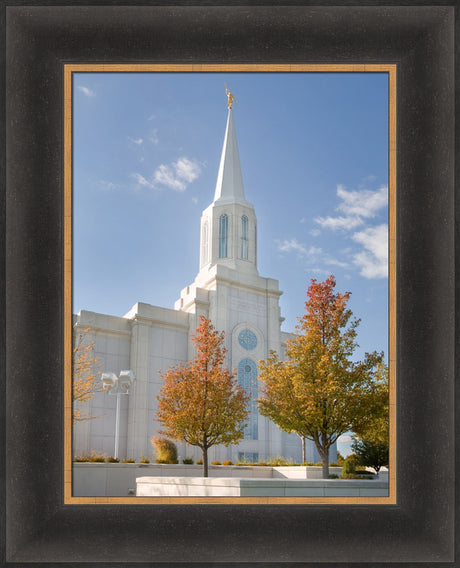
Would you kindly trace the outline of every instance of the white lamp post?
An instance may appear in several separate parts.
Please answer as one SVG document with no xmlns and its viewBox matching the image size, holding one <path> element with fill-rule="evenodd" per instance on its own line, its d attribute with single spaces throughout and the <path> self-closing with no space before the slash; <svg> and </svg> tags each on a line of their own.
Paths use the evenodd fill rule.
<svg viewBox="0 0 460 568">
<path fill-rule="evenodd" d="M 119 425 L 120 403 L 120 395 L 130 395 L 129 391 L 135 379 L 133 371 L 129 370 L 124 371 L 121 371 L 119 376 L 112 372 L 102 373 L 101 379 L 105 390 L 107 391 L 109 395 L 116 395 L 116 408 L 115 431 L 115 441 L 114 458 L 118 459 L 119 441 Z"/>
</svg>

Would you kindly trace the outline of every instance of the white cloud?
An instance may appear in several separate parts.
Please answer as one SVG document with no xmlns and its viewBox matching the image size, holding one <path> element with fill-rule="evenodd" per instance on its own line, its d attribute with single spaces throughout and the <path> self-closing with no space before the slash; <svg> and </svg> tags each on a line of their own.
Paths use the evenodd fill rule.
<svg viewBox="0 0 460 568">
<path fill-rule="evenodd" d="M 366 278 L 385 278 L 388 274 L 388 225 L 369 226 L 369 220 L 373 218 L 388 205 L 388 186 L 382 186 L 374 191 L 366 189 L 348 191 L 341 185 L 337 185 L 337 196 L 341 201 L 335 210 L 341 214 L 334 216 L 317 217 L 313 220 L 324 230 L 339 231 L 347 233 L 350 238 L 361 246 L 360 250 L 353 252 L 349 247 L 342 251 L 346 258 L 351 258 L 354 265 L 360 269 L 360 274 Z M 325 264 L 346 268 L 350 266 L 347 262 L 324 256 L 322 260 Z M 316 235 L 315 229 L 310 233 Z M 359 226 L 360 230 L 354 233 Z"/>
<path fill-rule="evenodd" d="M 306 246 L 303 244 L 298 242 L 297 239 L 290 239 L 292 240 L 277 241 L 278 245 L 277 250 L 281 252 L 289 252 L 293 251 L 297 252 L 301 256 L 306 256 L 308 253 Z"/>
<path fill-rule="evenodd" d="M 313 256 L 321 254 L 323 252 L 321 248 L 312 246 L 310 246 L 308 250 L 308 254 L 311 256 Z"/>
<path fill-rule="evenodd" d="M 88 88 L 89 87 L 81 86 L 77 86 L 77 89 L 85 95 L 89 97 L 91 97 L 95 96 L 95 92 Z"/>
<path fill-rule="evenodd" d="M 190 183 L 197 179 L 201 171 L 198 163 L 192 161 L 187 158 L 183 157 L 177 160 L 173 165 L 174 166 L 177 177 L 181 178 Z"/>
<path fill-rule="evenodd" d="M 187 186 L 200 176 L 201 170 L 197 162 L 181 157 L 175 162 L 169 165 L 165 164 L 161 164 L 154 172 L 150 180 L 146 179 L 142 174 L 135 173 L 131 176 L 136 180 L 138 185 L 142 187 L 146 187 L 152 189 L 163 186 L 176 191 L 182 192 L 186 190 Z"/>
<path fill-rule="evenodd" d="M 128 137 L 129 141 L 137 145 L 142 145 L 143 141 L 143 139 L 142 138 L 134 139 L 130 137 Z"/>
<path fill-rule="evenodd" d="M 349 216 L 355 216 L 367 218 L 374 217 L 377 212 L 388 204 L 388 186 L 383 186 L 375 191 L 368 190 L 348 191 L 341 185 L 337 185 L 337 196 L 343 201 L 336 209 L 342 212 Z"/>
<path fill-rule="evenodd" d="M 325 259 L 325 263 L 329 264 L 327 265 L 336 266 L 342 268 L 348 268 L 349 266 L 349 264 L 345 262 L 341 261 L 331 257 L 326 257 Z"/>
<path fill-rule="evenodd" d="M 354 263 L 361 269 L 360 274 L 365 277 L 370 279 L 377 278 L 384 278 L 388 276 L 388 224 L 383 224 L 378 226 L 366 228 L 365 230 L 353 234 L 352 239 L 363 246 L 364 250 L 354 255 Z"/>
<path fill-rule="evenodd" d="M 335 209 L 345 215 L 334 216 L 318 217 L 313 220 L 322 228 L 336 231 L 340 230 L 345 231 L 350 231 L 365 223 L 365 219 L 374 218 L 378 211 L 387 206 L 388 202 L 388 186 L 383 186 L 375 191 L 363 189 L 364 190 L 347 191 L 343 185 L 337 185 L 337 196 L 341 199 L 341 203 Z"/>
<path fill-rule="evenodd" d="M 186 184 L 181 180 L 176 178 L 174 172 L 168 165 L 162 164 L 155 171 L 153 177 L 154 183 L 165 186 L 175 191 L 184 191 L 186 188 Z"/>
<path fill-rule="evenodd" d="M 195 205 L 199 204 L 198 203 L 198 198 L 196 197 L 192 197 L 192 203 Z"/>
<path fill-rule="evenodd" d="M 146 179 L 145 177 L 138 173 L 134 173 L 130 176 L 132 177 L 136 180 L 137 184 L 142 187 L 146 187 L 151 189 L 154 188 L 154 184 Z"/>
<path fill-rule="evenodd" d="M 152 121 L 152 120 L 156 119 L 156 115 L 153 114 L 151 115 L 147 118 L 148 121 Z"/>
<path fill-rule="evenodd" d="M 293 252 L 297 253 L 299 258 L 308 258 L 311 262 L 316 261 L 318 256 L 322 255 L 323 252 L 321 248 L 313 246 L 308 247 L 304 244 L 297 241 L 298 240 L 294 238 L 290 240 L 286 239 L 282 241 L 278 240 L 274 241 L 277 243 L 277 251 L 282 252 L 288 253 Z"/>
<path fill-rule="evenodd" d="M 149 141 L 156 145 L 158 145 L 159 144 L 158 129 L 152 129 L 149 135 Z"/>
<path fill-rule="evenodd" d="M 315 237 L 319 236 L 321 233 L 322 232 L 318 229 L 312 229 L 311 231 L 310 229 L 310 234 Z"/>
<path fill-rule="evenodd" d="M 365 222 L 359 217 L 341 217 L 343 216 L 335 217 L 318 217 L 313 220 L 320 225 L 324 229 L 329 229 L 334 231 L 339 230 L 351 230 L 363 224 Z"/>
</svg>

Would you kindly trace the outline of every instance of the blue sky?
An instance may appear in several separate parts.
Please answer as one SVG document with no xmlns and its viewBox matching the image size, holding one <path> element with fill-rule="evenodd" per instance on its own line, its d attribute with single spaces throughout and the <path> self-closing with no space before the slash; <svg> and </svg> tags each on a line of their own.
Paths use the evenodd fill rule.
<svg viewBox="0 0 460 568">
<path fill-rule="evenodd" d="M 193 282 L 199 268 L 199 230 L 201 213 L 213 198 L 227 115 L 225 83 L 235 96 L 234 113 L 246 198 L 254 205 L 258 221 L 258 270 L 262 276 L 278 279 L 284 293 L 280 301 L 284 331 L 294 331 L 297 316 L 302 315 L 310 278 L 324 280 L 331 272 L 337 279 L 337 292 L 351 291 L 350 307 L 359 319 L 357 359 L 366 351 L 383 350 L 387 354 L 388 316 L 387 240 L 388 218 L 388 78 L 382 73 L 79 73 L 74 74 L 73 118 L 74 225 L 73 242 L 73 311 L 84 309 L 121 316 L 139 301 L 172 308 L 182 288 Z"/>
</svg>

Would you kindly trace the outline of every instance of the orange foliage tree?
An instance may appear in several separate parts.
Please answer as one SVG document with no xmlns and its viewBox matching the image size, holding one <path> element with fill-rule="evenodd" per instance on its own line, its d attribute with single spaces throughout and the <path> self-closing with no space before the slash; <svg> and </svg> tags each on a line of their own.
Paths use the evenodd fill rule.
<svg viewBox="0 0 460 568">
<path fill-rule="evenodd" d="M 286 361 L 280 361 L 276 352 L 271 351 L 268 359 L 259 363 L 261 372 L 259 377 L 263 384 L 259 401 L 260 412 L 271 419 L 284 431 L 297 433 L 302 441 L 303 458 L 305 462 L 305 439 L 314 442 L 322 461 L 324 479 L 329 477 L 329 450 L 341 434 L 353 429 L 354 424 L 361 424 L 373 406 L 372 394 L 375 373 L 383 359 L 383 353 L 366 353 L 363 361 L 353 362 L 350 358 L 358 346 L 356 342 L 357 328 L 360 320 L 352 319 L 352 311 L 346 306 L 351 293 L 340 294 L 334 291 L 336 283 L 332 274 L 325 282 L 317 282 L 313 278 L 307 292 L 306 312 L 299 320 L 296 330 L 298 335 L 287 341 Z"/>
<path fill-rule="evenodd" d="M 209 320 L 200 315 L 200 323 L 192 339 L 196 346 L 197 354 L 192 362 L 171 367 L 162 376 L 164 384 L 158 397 L 158 409 L 157 416 L 164 428 L 159 433 L 201 448 L 203 457 L 203 476 L 208 477 L 208 449 L 217 443 L 227 445 L 240 442 L 244 435 L 245 421 L 248 415 L 247 404 L 249 398 L 244 389 L 239 386 L 234 376 L 224 365 L 224 360 L 227 350 L 223 345 L 224 333 L 218 333 Z"/>
<path fill-rule="evenodd" d="M 73 376 L 72 387 L 73 409 L 72 418 L 74 426 L 78 422 L 92 419 L 96 417 L 83 411 L 81 407 L 93 398 L 94 394 L 102 390 L 98 376 L 98 372 L 99 363 L 98 359 L 94 354 L 94 342 L 86 342 L 85 335 L 90 329 L 86 329 L 83 334 L 80 334 L 76 340 L 73 352 Z"/>
</svg>

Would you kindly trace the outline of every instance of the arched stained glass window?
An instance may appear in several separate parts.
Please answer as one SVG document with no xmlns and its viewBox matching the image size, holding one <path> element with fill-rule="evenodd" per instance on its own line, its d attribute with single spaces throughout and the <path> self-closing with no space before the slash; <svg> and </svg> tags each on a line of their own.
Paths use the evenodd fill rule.
<svg viewBox="0 0 460 568">
<path fill-rule="evenodd" d="M 222 214 L 219 219 L 219 258 L 226 258 L 228 255 L 228 214 Z"/>
<path fill-rule="evenodd" d="M 246 358 L 241 360 L 238 366 L 238 382 L 241 387 L 243 387 L 250 396 L 250 399 L 248 405 L 249 413 L 247 421 L 247 425 L 244 430 L 244 439 L 258 440 L 258 409 L 257 400 L 258 396 L 257 379 L 257 367 L 254 361 L 248 358 Z"/>
<path fill-rule="evenodd" d="M 241 258 L 247 260 L 248 260 L 249 240 L 248 236 L 249 232 L 249 223 L 247 215 L 243 215 L 241 219 Z"/>
<path fill-rule="evenodd" d="M 208 220 L 206 219 L 202 227 L 202 238 L 201 261 L 201 266 L 205 266 L 208 262 L 208 258 L 209 250 L 208 246 L 209 238 L 209 227 Z"/>
</svg>

